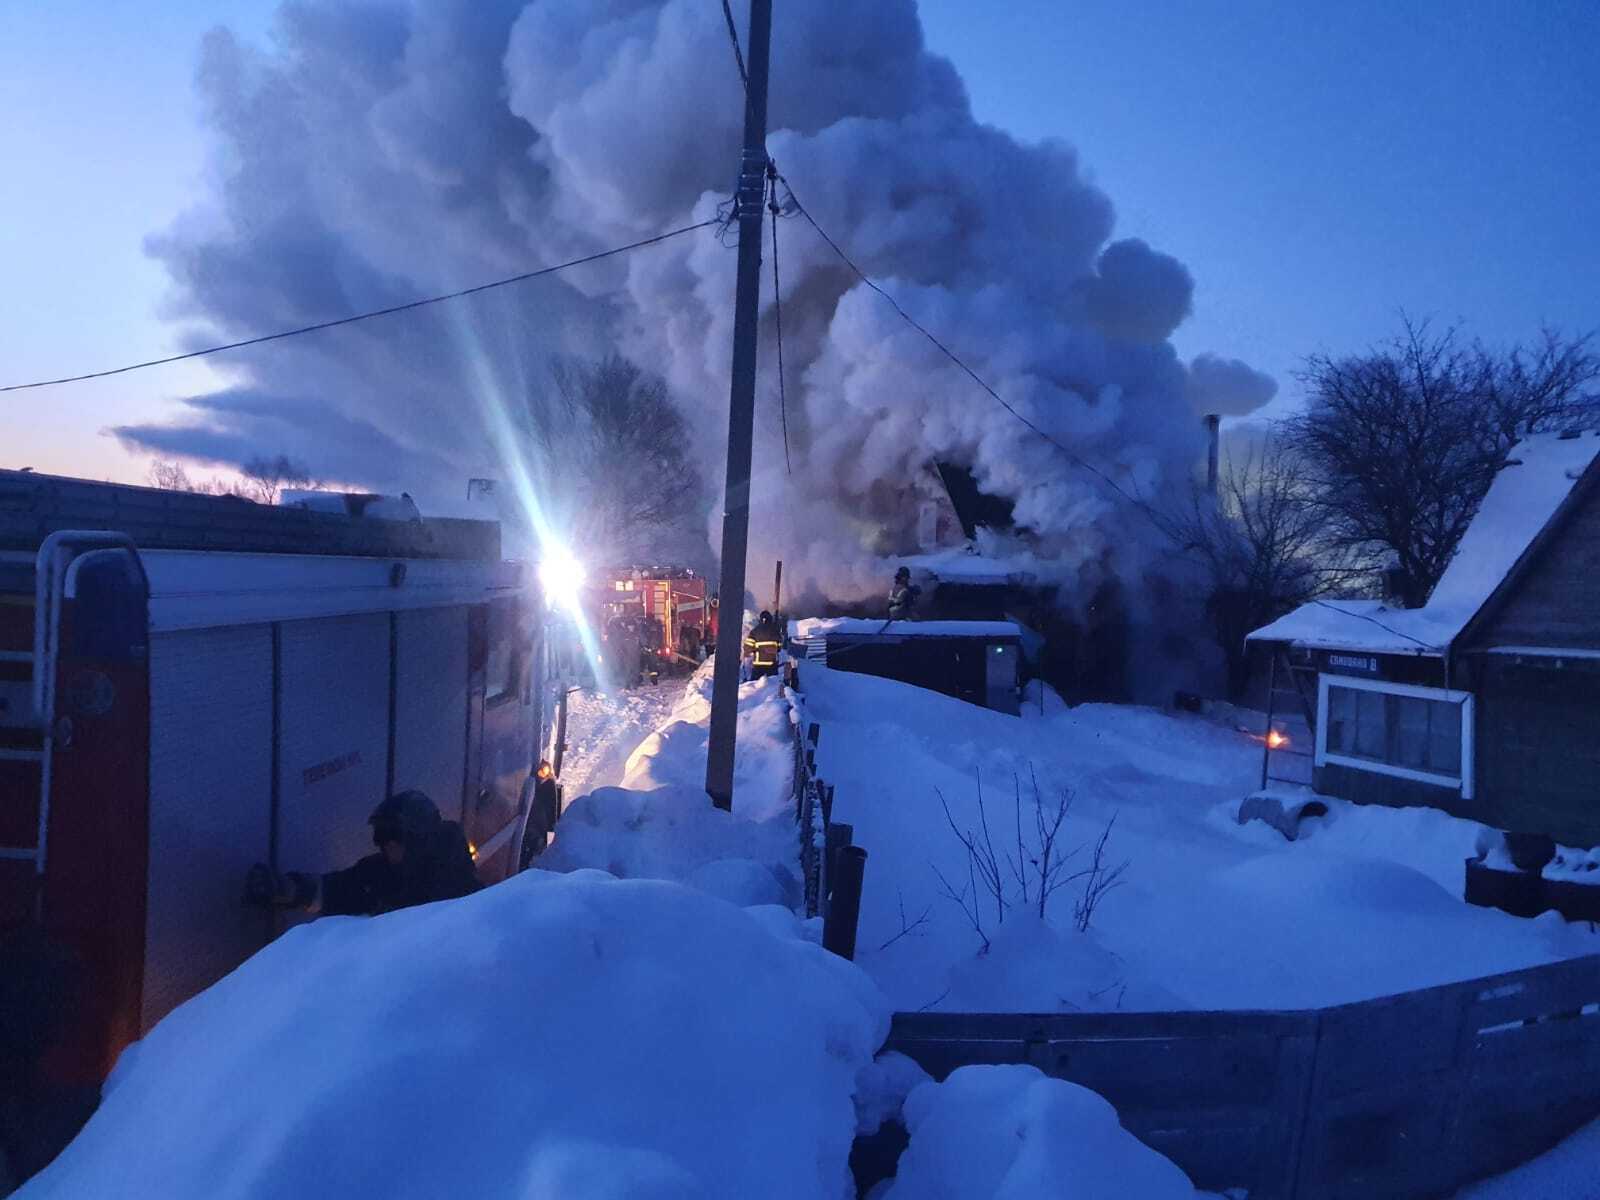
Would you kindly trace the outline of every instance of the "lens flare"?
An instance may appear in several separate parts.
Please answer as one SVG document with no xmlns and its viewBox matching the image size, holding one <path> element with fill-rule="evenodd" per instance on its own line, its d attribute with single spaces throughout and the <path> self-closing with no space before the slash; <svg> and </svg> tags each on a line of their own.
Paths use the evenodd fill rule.
<svg viewBox="0 0 1600 1200">
<path fill-rule="evenodd" d="M 545 544 L 544 555 L 539 567 L 539 573 L 549 604 L 576 613 L 580 609 L 581 590 L 586 578 L 586 573 L 581 563 L 563 546 Z"/>
</svg>

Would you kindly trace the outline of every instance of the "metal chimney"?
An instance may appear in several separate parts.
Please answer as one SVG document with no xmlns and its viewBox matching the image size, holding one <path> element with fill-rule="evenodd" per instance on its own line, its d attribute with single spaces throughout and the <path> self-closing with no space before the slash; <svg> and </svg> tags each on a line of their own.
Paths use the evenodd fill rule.
<svg viewBox="0 0 1600 1200">
<path fill-rule="evenodd" d="M 1207 478 L 1207 489 L 1213 495 L 1217 493 L 1219 457 L 1219 437 L 1220 415 L 1210 413 L 1203 418 L 1208 437 Z"/>
</svg>

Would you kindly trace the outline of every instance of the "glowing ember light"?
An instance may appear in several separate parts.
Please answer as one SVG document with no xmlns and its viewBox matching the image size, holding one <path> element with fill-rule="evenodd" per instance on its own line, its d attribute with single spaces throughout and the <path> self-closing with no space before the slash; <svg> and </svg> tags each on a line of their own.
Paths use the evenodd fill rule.
<svg viewBox="0 0 1600 1200">
<path fill-rule="evenodd" d="M 553 605 L 565 607 L 576 613 L 579 608 L 579 595 L 585 579 L 585 571 L 581 563 L 564 547 L 548 544 L 539 572 L 549 602 Z"/>
<path fill-rule="evenodd" d="M 1278 749 L 1288 745 L 1290 740 L 1288 736 L 1275 729 L 1269 731 L 1266 738 L 1266 743 L 1269 749 Z"/>
</svg>

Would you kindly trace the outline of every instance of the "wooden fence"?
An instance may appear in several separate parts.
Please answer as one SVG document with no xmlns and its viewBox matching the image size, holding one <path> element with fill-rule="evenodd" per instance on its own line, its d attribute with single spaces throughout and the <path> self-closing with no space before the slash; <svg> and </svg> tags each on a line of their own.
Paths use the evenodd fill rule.
<svg viewBox="0 0 1600 1200">
<path fill-rule="evenodd" d="M 886 1048 L 906 1053 L 938 1079 L 969 1063 L 1024 1063 L 1099 1092 L 1116 1106 L 1127 1129 L 1181 1166 L 1198 1186 L 1214 1190 L 1240 1189 L 1254 1200 L 1317 1200 L 1434 1197 L 1525 1162 L 1600 1113 L 1600 960 L 1600 955 L 1328 1009 L 1297 1012 L 1193 1012 L 1036 1015 L 897 1013 Z"/>
</svg>

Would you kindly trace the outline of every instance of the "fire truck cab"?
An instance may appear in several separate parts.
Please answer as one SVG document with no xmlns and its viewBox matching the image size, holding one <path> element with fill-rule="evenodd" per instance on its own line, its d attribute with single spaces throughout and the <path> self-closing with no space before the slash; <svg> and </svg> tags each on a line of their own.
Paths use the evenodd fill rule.
<svg viewBox="0 0 1600 1200">
<path fill-rule="evenodd" d="M 344 866 L 372 850 L 367 816 L 385 794 L 419 788 L 465 830 L 484 883 L 516 872 L 547 838 L 530 796 L 544 722 L 542 601 L 521 564 L 503 562 L 495 522 L 383 518 L 0 471 L 0 933 L 31 923 L 81 961 L 88 984 L 67 1036 L 46 1061 L 53 1079 L 99 1082 L 121 1050 L 177 1005 L 226 974 L 282 929 L 284 920 L 242 905 L 243 879 L 253 862 L 316 873 Z"/>
</svg>

